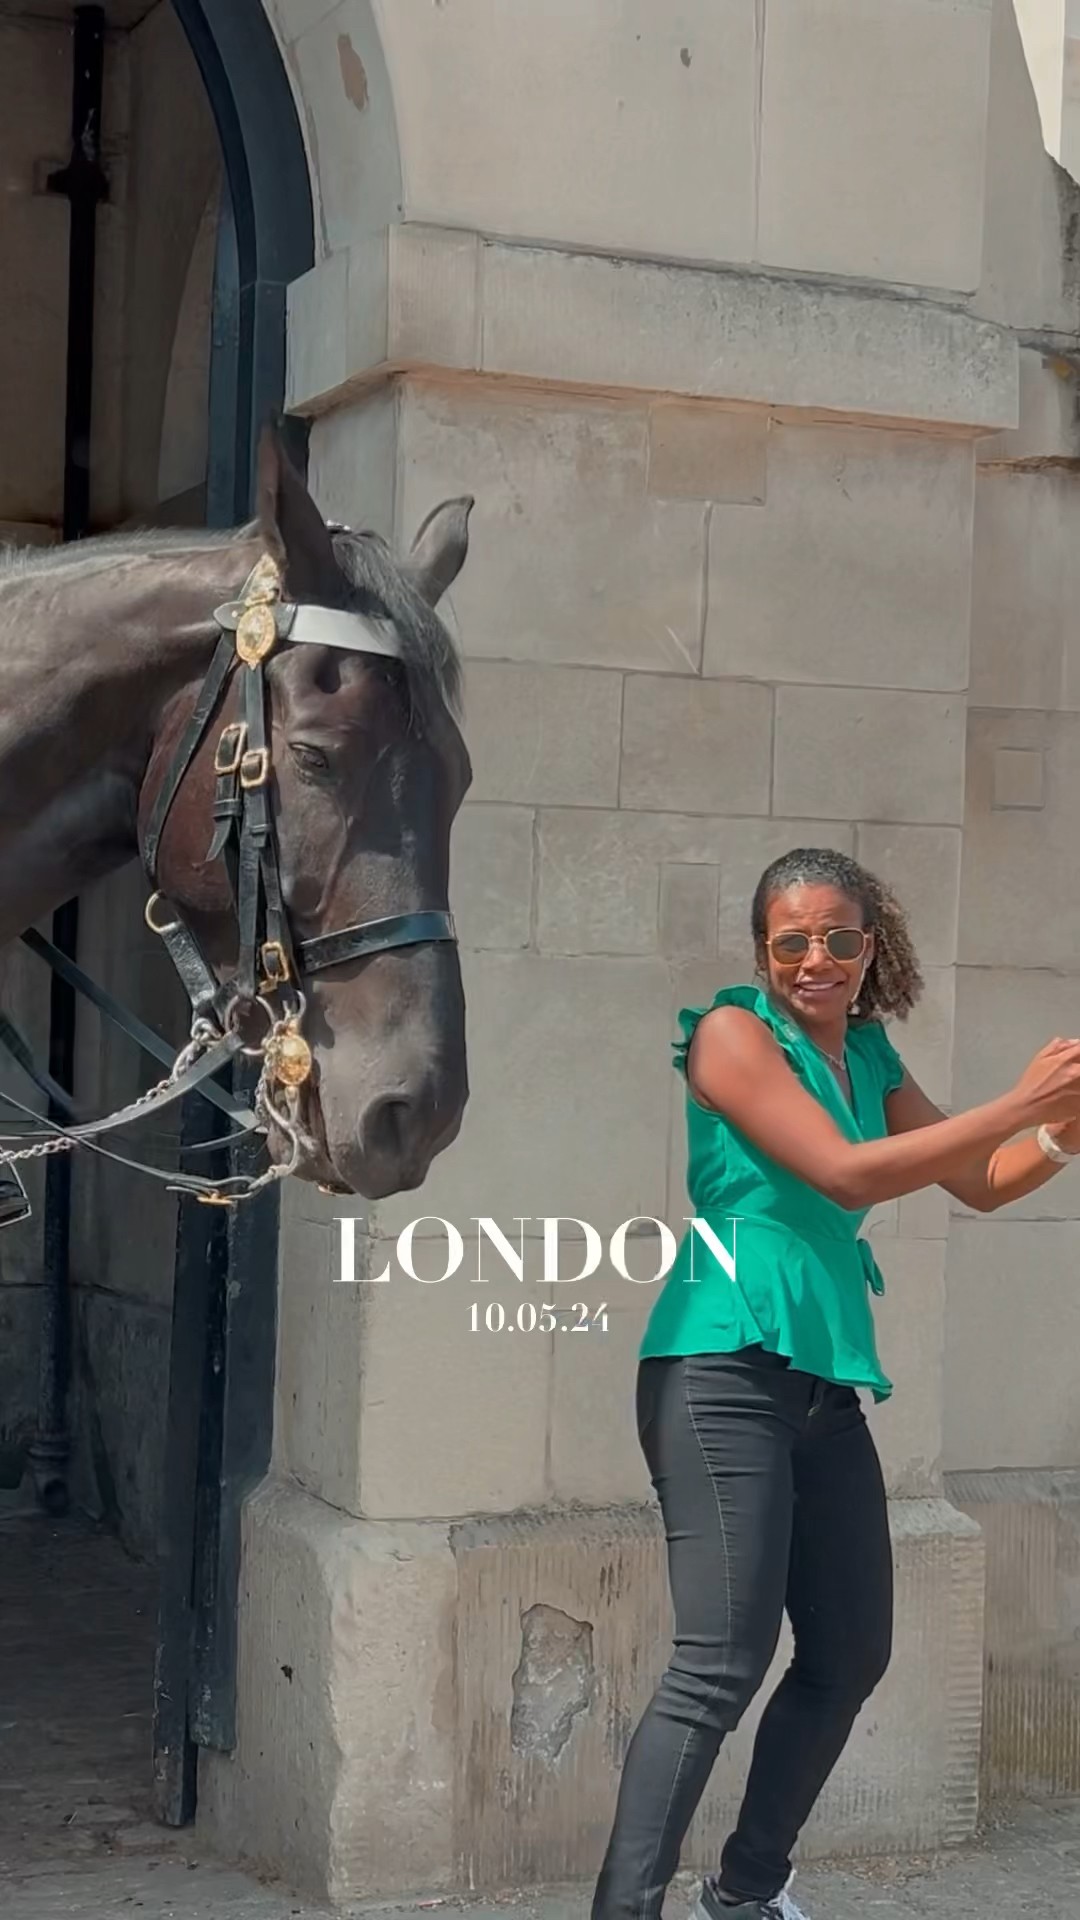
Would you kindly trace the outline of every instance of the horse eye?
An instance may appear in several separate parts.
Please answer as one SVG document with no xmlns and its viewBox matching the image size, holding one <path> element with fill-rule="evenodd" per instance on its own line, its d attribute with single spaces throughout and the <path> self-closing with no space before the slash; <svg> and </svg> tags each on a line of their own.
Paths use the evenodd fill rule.
<svg viewBox="0 0 1080 1920">
<path fill-rule="evenodd" d="M 295 761 L 301 770 L 310 773 L 324 773 L 329 771 L 329 757 L 321 750 L 305 744 L 290 743 L 290 750 Z"/>
</svg>

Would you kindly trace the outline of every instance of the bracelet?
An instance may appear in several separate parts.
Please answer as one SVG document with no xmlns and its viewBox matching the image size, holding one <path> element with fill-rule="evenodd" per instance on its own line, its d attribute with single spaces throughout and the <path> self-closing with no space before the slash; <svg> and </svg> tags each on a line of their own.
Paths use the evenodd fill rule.
<svg viewBox="0 0 1080 1920">
<path fill-rule="evenodd" d="M 1036 1136 L 1037 1144 L 1045 1156 L 1056 1164 L 1064 1166 L 1069 1164 L 1073 1158 L 1077 1157 L 1077 1153 L 1070 1153 L 1065 1150 L 1053 1139 L 1045 1125 L 1040 1127 Z"/>
</svg>

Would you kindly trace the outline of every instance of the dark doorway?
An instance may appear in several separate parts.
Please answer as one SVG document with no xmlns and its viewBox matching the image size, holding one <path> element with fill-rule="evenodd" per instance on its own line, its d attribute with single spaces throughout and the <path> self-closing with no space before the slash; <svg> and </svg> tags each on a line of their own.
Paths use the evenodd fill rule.
<svg viewBox="0 0 1080 1920">
<path fill-rule="evenodd" d="M 0 1237 L 0 1607 L 10 1658 L 0 1662 L 0 1787 L 20 1778 L 20 1793 L 0 1796 L 0 1864 L 13 1847 L 85 1851 L 87 1831 L 105 1845 L 149 1816 L 179 1825 L 194 1813 L 198 1745 L 231 1746 L 239 1504 L 267 1463 L 271 1436 L 277 1217 L 272 1199 L 233 1221 L 176 1203 L 114 1166 L 77 1164 L 69 1188 L 33 1181 L 34 1220 Z M 0 145 L 9 191 L 0 210 L 0 538 L 41 544 L 72 535 L 72 478 L 84 445 L 84 532 L 123 524 L 228 525 L 248 517 L 257 432 L 284 399 L 286 286 L 314 263 L 312 210 L 303 143 L 290 88 L 261 0 L 107 0 L 103 8 L 77 8 L 63 0 L 0 0 L 0 63 L 10 101 Z M 186 1031 L 186 1004 L 142 927 L 142 876 L 132 867 L 81 901 L 69 922 L 83 966 L 175 1045 Z M 89 436 L 72 433 L 73 194 L 57 193 L 56 178 L 72 162 L 77 36 L 94 14 L 101 23 L 100 162 L 104 188 L 94 219 L 93 360 L 82 381 Z M 68 1043 L 77 1096 L 89 1108 L 114 1107 L 158 1073 L 90 1010 L 80 1010 Z M 57 1046 L 57 1008 L 39 962 L 18 953 L 0 957 L 0 997 L 30 1029 L 42 1057 Z M 203 1109 L 195 1102 L 177 1127 L 140 1132 L 140 1147 L 166 1165 L 201 1136 Z M 42 1431 L 52 1443 L 49 1513 L 43 1510 Z"/>
</svg>

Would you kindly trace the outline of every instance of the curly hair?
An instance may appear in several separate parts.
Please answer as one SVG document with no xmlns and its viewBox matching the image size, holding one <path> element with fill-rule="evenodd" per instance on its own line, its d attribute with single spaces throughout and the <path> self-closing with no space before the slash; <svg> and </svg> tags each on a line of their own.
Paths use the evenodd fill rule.
<svg viewBox="0 0 1080 1920">
<path fill-rule="evenodd" d="M 860 910 L 864 927 L 874 929 L 875 955 L 865 975 L 859 997 L 859 1012 L 851 1017 L 860 1022 L 890 1014 L 905 1020 L 921 994 L 924 983 L 904 911 L 890 888 L 847 856 L 833 849 L 795 848 L 775 861 L 764 872 L 755 890 L 751 912 L 751 929 L 759 965 L 764 967 L 767 908 L 772 900 L 796 885 L 830 886 L 845 894 Z"/>
</svg>

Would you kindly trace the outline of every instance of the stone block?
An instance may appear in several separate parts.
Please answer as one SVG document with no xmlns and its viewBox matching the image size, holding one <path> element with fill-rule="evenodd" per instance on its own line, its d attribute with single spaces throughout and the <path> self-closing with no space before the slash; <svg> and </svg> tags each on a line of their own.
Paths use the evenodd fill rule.
<svg viewBox="0 0 1080 1920">
<path fill-rule="evenodd" d="M 360 1289 L 334 1286 L 338 1236 L 331 1222 L 320 1225 L 304 1219 L 295 1206 L 290 1183 L 284 1194 L 279 1260 L 278 1345 L 275 1385 L 274 1459 L 277 1469 L 320 1497 L 329 1498 L 332 1481 L 341 1492 L 342 1476 L 332 1463 L 343 1445 L 351 1449 L 351 1486 L 356 1487 L 356 1452 L 359 1422 L 359 1397 L 356 1385 L 330 1400 L 327 1371 L 347 1347 L 354 1374 L 358 1378 Z M 341 1326 L 342 1315 L 351 1309 L 358 1323 L 348 1330 Z M 339 1215 L 350 1205 L 339 1198 L 334 1203 Z M 348 1469 L 343 1484 L 350 1485 Z"/>
<path fill-rule="evenodd" d="M 894 890 L 908 918 L 912 939 L 922 965 L 951 966 L 956 960 L 962 835 L 953 827 L 898 825 L 860 826 L 857 836 L 857 859 Z"/>
<path fill-rule="evenodd" d="M 889 1037 L 911 1074 L 931 1100 L 944 1109 L 951 1106 L 956 986 L 955 969 L 923 967 L 925 992 L 906 1022 L 891 1021 L 888 1029 Z"/>
<path fill-rule="evenodd" d="M 615 806 L 618 802 L 622 675 L 613 672 L 472 659 L 467 670 L 464 698 L 464 728 L 475 775 L 468 800 L 513 802 L 524 805 Z"/>
<path fill-rule="evenodd" d="M 392 1276 L 386 1284 L 361 1281 L 365 1335 L 357 1360 L 362 1369 L 358 1510 L 369 1518 L 438 1517 L 538 1506 L 548 1495 L 546 1457 L 554 1332 L 515 1318 L 518 1306 L 544 1299 L 539 1286 L 523 1287 L 509 1275 L 478 1287 L 475 1231 L 463 1211 L 445 1215 L 467 1239 L 461 1269 L 436 1284 L 449 1265 L 446 1239 L 425 1245 L 412 1262 L 420 1281 L 402 1271 L 391 1247 L 379 1247 Z M 506 1320 L 493 1313 L 494 1327 L 486 1325 L 485 1308 L 502 1303 Z M 591 1329 L 579 1338 L 599 1341 L 604 1337 Z M 412 1217 L 423 1214 L 427 1202 L 420 1200 Z M 483 1211 L 498 1210 L 494 1198 Z"/>
<path fill-rule="evenodd" d="M 955 1217 L 949 1243 L 946 1325 L 945 1464 L 950 1470 L 1016 1468 L 1040 1461 L 1063 1467 L 1080 1467 L 1080 1428 L 1076 1416 L 1074 1355 L 1080 1332 L 1080 1299 L 1075 1281 L 1080 1248 L 1080 1221 Z"/>
<path fill-rule="evenodd" d="M 480 1754 L 517 1814 L 509 1826 L 499 1796 L 472 1791 L 460 1800 L 457 1848 L 477 1886 L 532 1885 L 594 1876 L 604 1852 L 625 1749 L 667 1659 L 671 1627 L 662 1532 L 651 1509 L 478 1521 L 453 1530 L 459 1574 L 457 1715 L 462 1754 Z M 801 1844 L 803 1856 L 929 1849 L 971 1837 L 976 1817 L 980 1723 L 983 1554 L 977 1526 L 942 1501 L 894 1502 L 890 1517 L 897 1573 L 897 1616 L 893 1668 L 865 1709 Z M 786 1628 L 772 1670 L 749 1715 L 723 1746 L 682 1854 L 684 1870 L 713 1867 L 738 1808 L 760 1712 L 792 1655 Z M 529 1671 L 548 1649 L 547 1669 L 560 1672 L 558 1721 L 528 1690 Z"/>
<path fill-rule="evenodd" d="M 982 1784 L 985 1802 L 1074 1797 L 1080 1787 L 1080 1613 L 1077 1606 L 1075 1572 L 1080 1545 L 1080 1478 L 1074 1470 L 964 1472 L 947 1476 L 948 1498 L 980 1525 L 985 1542 L 986 1564 L 984 1719 Z"/>
<path fill-rule="evenodd" d="M 1047 968 L 1071 974 L 1076 968 L 1080 942 L 1080 897 L 1061 880 L 1075 865 L 1076 797 L 1080 792 L 1080 715 L 974 711 L 969 715 L 966 763 L 966 809 L 960 903 L 959 959 L 968 966 Z M 1042 757 L 1043 770 L 1042 808 L 994 808 L 995 786 L 1002 751 Z M 1072 1032 L 1075 1016 L 1064 1031 Z"/>
<path fill-rule="evenodd" d="M 715 271 L 493 244 L 484 247 L 484 371 L 494 374 L 752 403 L 774 411 L 798 408 L 888 422 L 951 424 L 981 430 L 1016 428 L 1018 413 L 1017 342 L 1000 328 L 943 305 L 743 271 Z"/>
<path fill-rule="evenodd" d="M 957 1111 L 997 1098 L 1010 1089 L 1038 1050 L 1056 1036 L 1070 1037 L 1077 1028 L 1077 977 L 1026 969 L 976 967 L 958 969 L 957 979 L 954 1098 Z M 1069 1220 L 1077 1215 L 1077 1193 L 1069 1170 L 1062 1170 L 1033 1194 L 1010 1204 L 1006 1220 Z"/>
<path fill-rule="evenodd" d="M 728 680 L 710 683 L 697 679 L 637 675 L 627 680 L 623 711 L 620 804 L 625 808 L 683 813 L 763 815 L 769 811 L 773 721 L 772 689 Z"/>
<path fill-rule="evenodd" d="M 1080 561 L 1076 554 L 1078 522 L 1073 478 L 1057 471 L 980 470 L 977 480 L 972 582 L 971 701 L 978 707 L 1052 709 L 1077 702 L 1075 679 L 1071 698 L 1066 697 L 1068 671 L 1074 654 L 1068 610 L 1080 588 Z"/>
<path fill-rule="evenodd" d="M 806 835 L 829 842 L 832 828 L 774 820 L 623 811 L 551 809 L 540 812 L 538 828 L 539 866 L 537 936 L 540 949 L 554 953 L 654 954 L 675 932 L 671 918 L 676 903 L 670 879 L 665 893 L 664 868 L 702 869 L 700 880 L 684 872 L 674 884 L 694 891 L 698 916 L 712 909 L 712 874 L 719 868 L 718 923 L 722 953 L 737 963 L 737 979 L 749 978 L 754 962 L 749 927 L 751 895 L 763 868 Z M 840 828 L 837 838 L 843 846 L 851 839 L 849 829 Z M 713 964 L 709 997 L 720 982 Z"/>
<path fill-rule="evenodd" d="M 773 803 L 776 813 L 876 822 L 959 825 L 963 815 L 964 743 L 964 703 L 962 697 L 931 693 L 792 686 L 777 689 L 774 792 Z"/>
<path fill-rule="evenodd" d="M 463 945 L 476 948 L 515 949 L 529 946 L 532 907 L 534 814 L 528 808 L 478 805 L 464 808 L 454 826 L 451 847 L 450 903 Z"/>
<path fill-rule="evenodd" d="M 716 950 L 719 903 L 719 868 L 675 862 L 667 862 L 660 867 L 659 942 L 661 951 L 668 956 L 682 959 L 714 955 Z"/>
<path fill-rule="evenodd" d="M 881 1459 L 891 1498 L 914 1499 L 940 1494 L 941 1482 L 946 1241 L 909 1240 L 898 1235 L 874 1235 L 874 1251 L 886 1283 L 886 1294 L 874 1302 L 878 1348 L 884 1370 L 895 1386 L 892 1398 L 868 1414 Z"/>
<path fill-rule="evenodd" d="M 992 0 L 965 0 L 944 10 L 900 0 L 773 0 L 766 14 L 758 257 L 773 266 L 971 292 L 980 279 Z"/>
<path fill-rule="evenodd" d="M 520 392 L 409 385 L 401 417 L 402 525 L 414 528 L 438 500 L 468 490 L 478 501 L 471 522 L 472 559 L 453 589 L 453 602 L 469 655 L 543 663 L 625 667 L 677 673 L 696 672 L 700 662 L 705 508 L 696 502 L 651 500 L 646 494 L 647 416 L 643 410 Z"/>
<path fill-rule="evenodd" d="M 898 1232 L 907 1240 L 946 1240 L 950 1229 L 951 1204 L 949 1195 L 940 1187 L 935 1186 L 901 1198 L 898 1204 Z M 959 1104 L 955 1099 L 955 1071 L 954 1067 L 954 1096 L 951 1111 L 959 1111 Z"/>
<path fill-rule="evenodd" d="M 766 452 L 769 435 L 769 416 L 762 412 L 727 412 L 708 405 L 663 401 L 653 406 L 649 415 L 648 491 L 661 498 L 682 498 L 733 504 L 762 504 L 766 496 Z"/>
<path fill-rule="evenodd" d="M 993 774 L 993 804 L 995 810 L 1041 810 L 1044 804 L 1045 782 L 1045 757 L 1042 751 L 1001 747 L 995 752 Z"/>
<path fill-rule="evenodd" d="M 291 284 L 287 292 L 287 390 L 289 406 L 304 406 L 331 392 L 344 383 L 350 373 L 347 332 L 349 260 L 345 251 L 329 255 Z"/>
<path fill-rule="evenodd" d="M 456 1570 L 443 1527 L 356 1521 L 284 1484 L 269 1481 L 248 1501 L 244 1516 L 238 1651 L 238 1747 L 230 1756 L 207 1750 L 200 1763 L 199 1827 L 202 1840 L 234 1859 L 281 1876 L 298 1891 L 333 1904 L 379 1892 L 438 1889 L 452 1881 L 455 1729 L 452 1674 Z"/>
<path fill-rule="evenodd" d="M 637 1432 L 635 1398 L 639 1351 L 645 1325 L 659 1286 L 635 1285 L 608 1271 L 605 1276 L 606 1324 L 602 1326 L 593 1316 L 553 1335 L 551 1427 L 551 1498 L 557 1503 L 578 1503 L 593 1507 L 647 1502 L 652 1491 Z M 653 1271 L 659 1264 L 659 1239 L 649 1241 Z M 628 1259 L 628 1271 L 637 1272 L 637 1265 Z"/>
<path fill-rule="evenodd" d="M 435 1162 L 422 1188 L 372 1207 L 373 1231 L 396 1234 L 407 1221 L 430 1214 L 462 1223 L 475 1216 L 499 1217 L 565 1215 L 589 1221 L 605 1233 L 634 1213 L 657 1214 L 663 1203 L 667 1149 L 665 1121 L 668 1065 L 668 989 L 666 965 L 657 958 L 554 957 L 529 953 L 466 953 L 462 955 L 469 1028 L 471 1097 L 459 1137 Z"/>
<path fill-rule="evenodd" d="M 1069 361 L 1037 348 L 1021 347 L 1019 354 L 1019 420 L 1016 429 L 986 436 L 975 444 L 976 467 L 993 467 L 1019 461 L 1072 456 L 1075 448 L 1076 371 Z"/>
<path fill-rule="evenodd" d="M 648 0 L 596 0 L 587 9 L 560 4 L 557 11 L 509 12 L 497 5 L 435 8 L 410 4 L 379 8 L 406 171 L 405 217 L 543 242 L 708 260 L 749 259 L 754 247 L 755 0 L 690 0 L 676 15 L 657 11 Z M 687 192 L 691 181 L 709 182 L 708 192 Z"/>
<path fill-rule="evenodd" d="M 717 506 L 711 517 L 704 673 L 768 681 L 954 691 L 967 687 L 973 471 L 971 448 L 962 442 L 849 427 L 774 425 L 770 431 L 768 502 L 759 513 Z"/>
<path fill-rule="evenodd" d="M 310 124 L 318 126 L 318 153 L 334 156 L 332 165 L 316 166 L 325 249 L 331 254 L 349 249 L 360 239 L 383 233 L 401 215 L 402 199 L 401 162 L 395 112 L 380 29 L 374 18 L 371 0 L 341 0 L 337 6 L 304 23 L 294 41 L 291 62 Z M 385 317 L 385 302 L 369 284 L 368 299 L 374 295 Z M 385 238 L 382 273 L 385 286 Z"/>
<path fill-rule="evenodd" d="M 390 363 L 405 362 L 467 369 L 479 366 L 480 352 L 479 278 L 480 244 L 478 234 L 399 224 L 389 231 L 389 299 L 387 353 Z"/>
<path fill-rule="evenodd" d="M 313 496 L 325 516 L 359 528 L 369 528 L 394 543 L 397 533 L 394 523 L 397 458 L 397 402 L 389 391 L 372 395 L 362 403 L 333 412 L 314 422 L 310 441 L 309 482 Z M 412 539 L 415 527 L 401 534 L 403 543 Z"/>
</svg>

